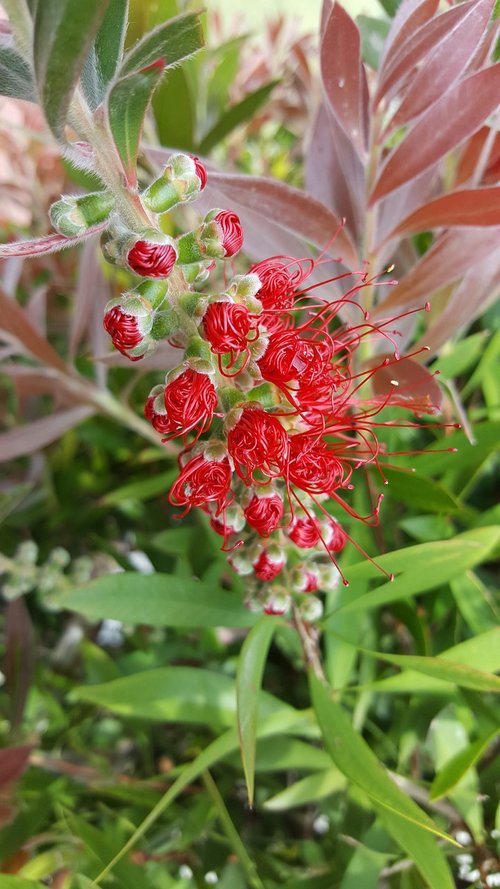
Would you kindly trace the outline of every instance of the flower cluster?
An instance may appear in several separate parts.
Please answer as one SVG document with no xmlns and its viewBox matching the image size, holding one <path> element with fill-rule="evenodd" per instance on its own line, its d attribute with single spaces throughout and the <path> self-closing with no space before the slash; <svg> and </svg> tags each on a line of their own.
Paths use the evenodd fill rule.
<svg viewBox="0 0 500 889">
<path fill-rule="evenodd" d="M 184 445 L 179 457 L 179 473 L 168 498 L 181 517 L 196 506 L 205 512 L 235 572 L 247 577 L 249 603 L 271 613 L 284 613 L 294 601 L 305 619 L 317 619 L 323 606 L 314 593 L 344 580 L 336 559 L 349 538 L 337 517 L 343 513 L 368 523 L 377 523 L 381 497 L 370 515 L 358 516 L 348 499 L 360 469 L 373 464 L 380 468 L 381 446 L 376 435 L 380 411 L 391 399 L 391 391 L 382 397 L 370 391 L 369 380 L 381 369 L 405 360 L 394 350 L 368 369 L 359 361 L 360 344 L 376 336 L 393 341 L 386 324 L 372 325 L 356 299 L 357 291 L 371 283 L 364 271 L 351 275 L 351 287 L 340 300 L 320 301 L 304 283 L 319 262 L 280 256 L 268 258 L 250 268 L 247 274 L 233 276 L 222 293 L 194 289 L 209 278 L 215 260 L 231 258 L 242 247 L 243 235 L 238 215 L 228 210 L 211 210 L 196 229 L 174 240 L 155 228 L 156 214 L 166 212 L 178 203 L 193 200 L 206 185 L 207 173 L 198 159 L 175 154 L 160 177 L 141 196 L 152 226 L 136 234 L 125 229 L 118 218 L 109 225 L 103 247 L 106 257 L 143 277 L 142 283 L 107 306 L 103 323 L 117 349 L 133 361 L 141 360 L 164 338 L 181 351 L 179 363 L 148 395 L 144 414 L 164 441 L 179 437 Z M 348 303 L 359 311 L 359 324 L 342 325 L 339 314 Z"/>
</svg>

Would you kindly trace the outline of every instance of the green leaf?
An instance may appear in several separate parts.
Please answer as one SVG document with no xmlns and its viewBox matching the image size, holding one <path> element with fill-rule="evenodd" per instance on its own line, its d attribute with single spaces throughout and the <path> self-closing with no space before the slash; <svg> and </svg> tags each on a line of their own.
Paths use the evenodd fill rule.
<svg viewBox="0 0 500 889">
<path fill-rule="evenodd" d="M 140 139 L 145 115 L 155 89 L 163 76 L 164 66 L 162 59 L 158 59 L 148 67 L 120 78 L 112 87 L 107 100 L 107 110 L 109 123 L 115 144 L 121 159 L 128 185 L 134 187 L 137 183 L 136 163 Z"/>
<path fill-rule="evenodd" d="M 440 653 L 439 660 L 447 660 L 459 665 L 464 665 L 471 670 L 486 671 L 492 673 L 500 670 L 500 628 L 496 628 L 467 640 Z M 399 675 L 376 681 L 373 686 L 387 691 L 445 694 L 450 692 L 449 685 L 435 677 L 418 675 L 413 670 L 406 670 Z"/>
<path fill-rule="evenodd" d="M 361 37 L 362 58 L 373 70 L 377 70 L 379 66 L 380 58 L 390 26 L 387 20 L 379 19 L 372 16 L 361 14 L 356 17 L 356 23 L 359 29 Z"/>
<path fill-rule="evenodd" d="M 93 686 L 78 686 L 73 693 L 78 699 L 85 700 L 129 718 L 138 718 L 163 722 L 202 723 L 216 729 L 234 725 L 236 712 L 235 684 L 232 678 L 221 673 L 189 667 L 166 667 L 142 672 Z M 261 692 L 259 698 L 262 719 L 277 711 L 294 710 L 267 693 Z"/>
<path fill-rule="evenodd" d="M 452 757 L 446 763 L 436 776 L 432 784 L 430 791 L 430 800 L 436 800 L 448 794 L 462 779 L 467 772 L 480 759 L 484 752 L 500 731 L 498 727 L 482 736 Z"/>
<path fill-rule="evenodd" d="M 452 448 L 457 448 L 457 453 L 453 455 L 445 452 L 435 452 L 433 446 L 418 457 L 419 471 L 431 476 L 441 477 L 446 474 L 450 486 L 455 491 L 461 491 L 475 473 L 497 448 L 500 437 L 500 423 L 496 421 L 489 421 L 474 426 L 473 431 L 475 443 L 471 444 L 463 430 L 457 431 L 446 438 L 446 446 Z M 443 446 L 441 442 L 436 442 L 436 450 Z"/>
<path fill-rule="evenodd" d="M 190 151 L 194 151 L 195 109 L 195 105 L 184 70 L 181 68 L 170 70 L 164 80 L 155 92 L 152 103 L 160 144 Z"/>
<path fill-rule="evenodd" d="M 281 622 L 279 618 L 263 615 L 249 633 L 242 647 L 238 663 L 236 680 L 237 719 L 242 762 L 250 805 L 253 805 L 256 745 L 257 713 L 264 669 L 270 645 L 275 631 Z"/>
<path fill-rule="evenodd" d="M 110 0 L 106 13 L 87 58 L 82 74 L 82 84 L 92 111 L 104 100 L 107 86 L 113 79 L 121 62 L 128 20 L 128 0 Z"/>
<path fill-rule="evenodd" d="M 272 91 L 279 81 L 273 81 L 256 90 L 248 95 L 219 119 L 212 129 L 204 136 L 200 142 L 198 149 L 200 153 L 206 154 L 219 143 L 237 127 L 251 118 L 256 112 L 267 100 Z"/>
<path fill-rule="evenodd" d="M 448 491 L 441 485 L 419 474 L 395 469 L 388 468 L 383 470 L 389 483 L 389 494 L 394 499 L 408 504 L 418 510 L 422 511 L 448 514 L 462 508 L 462 504 Z"/>
<path fill-rule="evenodd" d="M 309 677 L 312 702 L 324 740 L 326 748 L 338 769 L 354 784 L 362 790 L 373 800 L 395 812 L 402 818 L 416 824 L 425 831 L 448 839 L 422 810 L 397 787 L 362 737 L 353 727 L 343 708 L 333 700 L 328 686 L 322 682 L 310 671 Z"/>
<path fill-rule="evenodd" d="M 388 831 L 407 852 L 407 845 L 403 844 L 396 826 L 401 824 L 405 841 L 411 837 L 416 841 L 411 854 L 420 870 L 425 857 L 432 858 L 431 850 L 436 850 L 436 844 L 429 834 L 444 838 L 457 845 L 453 839 L 442 832 L 426 814 L 395 784 L 362 737 L 356 732 L 343 708 L 332 700 L 326 685 L 319 681 L 311 670 L 310 681 L 312 702 L 325 743 L 334 763 L 347 779 L 362 790 L 376 806 L 378 810 L 389 813 L 391 826 Z M 440 856 L 439 876 L 442 882 L 437 882 L 438 868 L 431 882 L 432 889 L 453 889 L 453 883 L 444 858 Z M 417 837 L 420 845 L 421 855 L 416 856 Z M 424 876 L 429 880 L 429 873 Z"/>
<path fill-rule="evenodd" d="M 94 37 L 105 16 L 109 0 L 44 0 L 37 4 L 34 22 L 34 65 L 39 94 L 46 119 L 57 138 L 63 138 L 68 107 Z"/>
<path fill-rule="evenodd" d="M 473 572 L 468 572 L 451 581 L 450 586 L 455 602 L 462 616 L 474 634 L 480 634 L 499 625 L 500 619 L 500 614 L 495 602 L 488 589 Z"/>
<path fill-rule="evenodd" d="M 432 370 L 439 369 L 441 375 L 446 379 L 453 379 L 469 370 L 480 358 L 485 348 L 488 332 L 483 330 L 477 333 L 459 340 L 440 355 L 438 360 L 432 366 Z"/>
<path fill-rule="evenodd" d="M 133 500 L 144 501 L 165 493 L 176 478 L 176 470 L 172 469 L 165 472 L 139 479 L 132 481 L 121 487 L 115 488 L 102 498 L 101 503 L 106 506 L 112 506 L 128 500 Z"/>
<path fill-rule="evenodd" d="M 101 577 L 83 586 L 57 596 L 57 605 L 82 614 L 90 620 L 115 619 L 127 623 L 163 627 L 207 627 L 212 626 L 247 627 L 255 623 L 256 616 L 243 607 L 240 599 L 228 592 L 216 589 L 207 589 L 202 582 L 186 578 L 179 578 L 164 574 L 143 575 L 133 572 L 124 572 Z"/>
<path fill-rule="evenodd" d="M 44 886 L 40 883 L 14 876 L 0 874 L 0 889 L 44 889 Z"/>
<path fill-rule="evenodd" d="M 451 871 L 443 852 L 432 838 L 423 834 L 421 830 L 408 821 L 403 819 L 395 812 L 382 805 L 374 804 L 382 825 L 398 844 L 413 861 L 425 881 L 425 886 L 431 889 L 455 889 L 456 884 L 452 876 Z"/>
<path fill-rule="evenodd" d="M 120 76 L 142 69 L 155 63 L 158 59 L 162 59 L 164 67 L 169 67 L 197 52 L 204 44 L 204 39 L 198 12 L 180 15 L 160 25 L 148 33 L 126 54 L 120 72 Z"/>
<path fill-rule="evenodd" d="M 398 575 L 394 580 L 383 584 L 374 591 L 356 596 L 356 588 L 355 581 L 377 576 L 377 566 L 367 561 L 357 564 L 348 569 L 348 579 L 351 583 L 350 598 L 346 598 L 339 608 L 326 618 L 324 623 L 326 627 L 335 627 L 335 614 L 377 607 L 415 595 L 428 592 L 454 579 L 466 570 L 483 561 L 500 541 L 500 528 L 488 527 L 466 532 L 450 540 L 432 542 L 406 548 L 378 557 L 376 561 L 381 567 Z"/>
<path fill-rule="evenodd" d="M 265 801 L 264 806 L 266 810 L 277 812 L 315 803 L 345 789 L 346 785 L 346 778 L 337 768 L 330 768 L 306 777 L 292 784 Z"/>
<path fill-rule="evenodd" d="M 376 652 L 370 652 L 362 649 L 368 656 L 380 659 L 399 666 L 403 669 L 412 670 L 442 681 L 450 682 L 463 687 L 479 691 L 500 693 L 500 678 L 491 673 L 487 673 L 469 666 L 454 662 L 442 657 L 425 657 L 406 655 L 395 655 Z M 498 642 L 500 647 L 500 630 L 498 636 Z"/>
<path fill-rule="evenodd" d="M 93 826 L 81 818 L 71 813 L 67 813 L 66 817 L 71 828 L 71 834 L 81 839 L 100 869 L 115 855 L 118 849 L 123 844 L 116 838 L 110 839 L 106 832 Z M 150 885 L 149 879 L 146 875 L 144 869 L 135 864 L 128 858 L 117 863 L 115 874 L 121 889 L 149 889 Z M 95 863 L 92 870 L 96 870 Z"/>
<path fill-rule="evenodd" d="M 33 75 L 29 65 L 14 49 L 8 46 L 0 46 L 0 95 L 35 102 L 37 98 L 36 93 L 36 87 L 33 79 Z"/>
</svg>

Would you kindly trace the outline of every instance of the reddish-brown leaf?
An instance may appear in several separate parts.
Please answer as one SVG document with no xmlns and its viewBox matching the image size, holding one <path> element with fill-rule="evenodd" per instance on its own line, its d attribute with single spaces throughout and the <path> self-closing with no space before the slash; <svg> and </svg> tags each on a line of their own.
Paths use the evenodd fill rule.
<svg viewBox="0 0 500 889">
<path fill-rule="evenodd" d="M 374 319 L 386 318 L 417 307 L 424 304 L 434 292 L 459 279 L 471 266 L 471 261 L 478 263 L 497 250 L 500 242 L 500 227 L 488 228 L 461 228 L 444 232 L 391 292 L 387 298 L 377 306 L 373 314 Z M 397 277 L 398 271 L 396 267 L 395 272 Z"/>
<path fill-rule="evenodd" d="M 0 786 L 3 786 L 19 779 L 27 766 L 30 754 L 33 748 L 32 745 L 23 745 L 19 746 L 9 747 L 0 749 Z"/>
<path fill-rule="evenodd" d="M 19 241 L 0 245 L 0 259 L 7 258 L 13 256 L 35 256 L 52 253 L 75 246 L 92 235 L 103 231 L 107 225 L 107 221 L 91 227 L 83 234 L 76 237 L 68 237 L 58 234 L 54 234 L 31 240 Z"/>
<path fill-rule="evenodd" d="M 423 24 L 433 16 L 438 6 L 439 0 L 403 0 L 397 11 L 386 39 L 379 69 L 379 73 L 382 77 L 395 55 Z"/>
<path fill-rule="evenodd" d="M 365 181 L 363 165 L 352 143 L 346 136 L 327 105 L 322 105 L 318 111 L 311 140 L 305 160 L 305 176 L 307 192 L 327 206 L 339 218 L 345 218 L 348 230 L 356 237 L 360 236 L 365 224 Z"/>
<path fill-rule="evenodd" d="M 379 174 L 370 197 L 371 205 L 430 167 L 479 128 L 487 116 L 497 108 L 500 94 L 500 63 L 475 73 L 455 85 L 433 105 L 431 109 L 417 121 L 400 144 L 391 151 Z"/>
<path fill-rule="evenodd" d="M 33 453 L 53 442 L 67 431 L 92 415 L 94 411 L 91 407 L 81 406 L 54 414 L 0 434 L 0 462 L 4 462 L 24 455 Z"/>
<path fill-rule="evenodd" d="M 403 96 L 401 103 L 385 129 L 385 136 L 396 128 L 412 120 L 431 106 L 458 78 L 467 66 L 485 33 L 493 5 L 493 0 L 478 0 L 470 5 L 464 3 L 460 8 L 463 15 L 448 31 L 441 40 L 426 57 L 425 61 L 415 74 Z"/>
<path fill-rule="evenodd" d="M 435 414 L 440 412 L 442 403 L 442 392 L 434 376 L 415 360 L 411 359 L 403 359 L 396 362 L 391 355 L 387 355 L 392 362 L 384 367 L 380 367 L 371 378 L 372 389 L 376 397 L 384 401 L 390 394 L 390 404 L 408 408 L 417 413 Z"/>
<path fill-rule="evenodd" d="M 42 337 L 31 323 L 28 316 L 14 298 L 10 298 L 0 290 L 0 340 L 1 338 L 2 330 L 14 337 L 21 343 L 24 348 L 43 363 L 60 370 L 67 372 L 67 368 L 64 362 L 46 339 Z"/>
<path fill-rule="evenodd" d="M 23 598 L 18 598 L 8 603 L 5 621 L 5 651 L 4 668 L 6 689 L 9 696 L 10 722 L 14 729 L 21 723 L 27 698 L 31 685 L 33 669 L 34 632 L 30 616 Z"/>
<path fill-rule="evenodd" d="M 70 354 L 74 359 L 79 344 L 87 331 L 92 331 L 96 307 L 100 314 L 99 332 L 103 331 L 102 319 L 104 306 L 110 296 L 109 282 L 104 277 L 97 252 L 98 248 L 95 239 L 89 239 L 84 246 L 79 257 L 79 270 L 78 281 L 70 324 L 69 350 Z M 104 344 L 104 338 L 100 338 L 100 343 L 95 343 L 98 351 Z"/>
<path fill-rule="evenodd" d="M 430 350 L 425 359 L 437 352 L 447 341 L 457 336 L 461 330 L 468 326 L 491 304 L 498 298 L 500 291 L 500 246 L 496 251 L 471 267 L 453 291 L 446 305 L 444 311 L 440 312 L 435 321 L 431 319 L 431 323 L 428 329 L 417 344 L 416 349 L 426 345 Z"/>
<path fill-rule="evenodd" d="M 474 226 L 500 226 L 500 186 L 486 188 L 461 190 L 449 193 L 434 200 L 424 205 L 408 216 L 386 236 L 385 241 L 396 237 L 439 227 Z"/>
<path fill-rule="evenodd" d="M 493 133 L 489 127 L 484 126 L 470 138 L 462 150 L 456 169 L 454 185 L 458 186 L 469 181 L 474 185 L 479 177 L 481 184 L 493 184 L 500 180 L 500 133 Z M 488 153 L 483 158 L 483 152 Z"/>
<path fill-rule="evenodd" d="M 459 5 L 455 6 L 423 24 L 404 44 L 400 44 L 398 52 L 393 54 L 391 60 L 387 59 L 380 73 L 378 85 L 374 99 L 375 106 L 383 96 L 388 97 L 393 93 L 403 78 L 407 78 L 414 70 L 416 66 L 422 64 L 428 55 L 434 51 L 461 22 L 463 18 L 468 16 L 470 11 L 476 4 L 476 0 L 470 0 Z"/>
<path fill-rule="evenodd" d="M 327 98 L 333 113 L 339 122 L 348 138 L 354 145 L 361 158 L 365 157 L 367 140 L 368 118 L 366 72 L 362 63 L 360 47 L 360 33 L 354 22 L 342 6 L 335 2 L 327 23 L 322 39 L 320 57 L 322 79 Z"/>
<path fill-rule="evenodd" d="M 377 215 L 376 240 L 381 245 L 388 245 L 388 233 L 395 228 L 400 221 L 412 213 L 421 206 L 423 201 L 427 200 L 436 193 L 436 189 L 440 184 L 436 174 L 440 166 L 437 163 L 382 200 L 379 206 Z M 390 253 L 379 262 L 390 262 Z M 391 246 L 391 251 L 395 248 Z"/>
</svg>

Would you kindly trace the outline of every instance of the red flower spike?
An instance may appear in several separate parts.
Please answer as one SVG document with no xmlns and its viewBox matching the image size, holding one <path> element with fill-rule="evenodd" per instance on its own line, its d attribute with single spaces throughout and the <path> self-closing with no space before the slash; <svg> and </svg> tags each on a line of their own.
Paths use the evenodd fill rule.
<svg viewBox="0 0 500 889">
<path fill-rule="evenodd" d="M 275 530 L 279 527 L 284 511 L 284 507 L 282 499 L 277 493 L 272 493 L 264 496 L 259 496 L 255 494 L 244 512 L 247 523 L 262 537 L 267 537 Z"/>
<path fill-rule="evenodd" d="M 261 580 L 268 581 L 272 580 L 280 574 L 285 564 L 284 557 L 279 561 L 273 561 L 266 550 L 263 550 L 256 561 L 253 564 L 254 575 Z"/>
<path fill-rule="evenodd" d="M 207 172 L 205 167 L 202 163 L 197 156 L 192 156 L 195 166 L 195 171 L 200 181 L 200 191 L 204 189 L 206 185 L 207 181 Z"/>
<path fill-rule="evenodd" d="M 301 548 L 310 548 L 316 546 L 320 539 L 321 533 L 319 522 L 312 516 L 307 515 L 295 519 L 291 527 L 288 531 L 288 536 L 293 542 L 297 546 Z"/>
<path fill-rule="evenodd" d="M 239 217 L 234 212 L 228 211 L 221 211 L 213 218 L 220 230 L 221 240 L 221 244 L 225 252 L 225 257 L 228 258 L 234 255 L 241 249 L 243 242 L 243 231 Z"/>
<path fill-rule="evenodd" d="M 153 390 L 146 404 L 145 414 L 157 431 L 166 436 L 166 440 L 181 435 L 185 437 L 190 431 L 196 431 L 198 437 L 209 428 L 218 399 L 217 392 L 208 374 L 199 373 L 189 368 L 165 386 L 163 396 L 163 406 L 158 405 L 157 387 Z"/>
<path fill-rule="evenodd" d="M 140 276 L 153 278 L 157 277 L 161 278 L 165 278 L 169 276 L 173 268 L 177 258 L 177 253 L 174 247 L 169 243 L 154 243 L 144 240 L 137 240 L 127 254 L 127 263 L 131 270 Z"/>
<path fill-rule="evenodd" d="M 288 437 L 282 425 L 276 417 L 257 407 L 250 406 L 243 409 L 242 413 L 238 421 L 228 434 L 228 451 L 234 461 L 236 474 L 248 485 L 253 483 L 260 484 L 267 484 L 270 478 L 283 474 L 288 457 L 289 447 Z M 265 478 L 256 479 L 254 474 L 256 470 L 260 471 Z"/>
<path fill-rule="evenodd" d="M 241 352 L 248 347 L 247 336 L 252 327 L 250 315 L 248 308 L 241 304 L 224 301 L 218 301 L 209 304 L 203 320 L 204 333 L 211 345 L 212 352 L 219 355 L 231 352 Z"/>
<path fill-rule="evenodd" d="M 183 516 L 194 507 L 203 507 L 212 502 L 216 504 L 216 515 L 220 514 L 232 502 L 231 491 L 231 469 L 227 457 L 220 460 L 207 459 L 202 452 L 191 459 L 182 467 L 178 478 L 172 487 L 169 496 L 169 502 L 174 506 L 186 506 Z"/>
</svg>

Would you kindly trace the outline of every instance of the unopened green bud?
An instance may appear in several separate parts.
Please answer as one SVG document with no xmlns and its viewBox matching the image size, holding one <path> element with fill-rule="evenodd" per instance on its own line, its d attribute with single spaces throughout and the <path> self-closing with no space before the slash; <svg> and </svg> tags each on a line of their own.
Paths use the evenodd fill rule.
<svg viewBox="0 0 500 889">
<path fill-rule="evenodd" d="M 178 154 L 171 157 L 161 176 L 152 183 L 143 193 L 141 197 L 144 206 L 153 212 L 161 214 L 173 209 L 176 205 L 194 200 L 205 186 L 206 180 L 206 171 L 198 158 L 183 154 Z"/>
<path fill-rule="evenodd" d="M 107 219 L 114 207 L 114 199 L 110 193 L 103 191 L 80 196 L 64 196 L 52 205 L 49 212 L 52 225 L 58 233 L 68 237 L 75 237 L 83 234 L 91 227 Z"/>
</svg>

